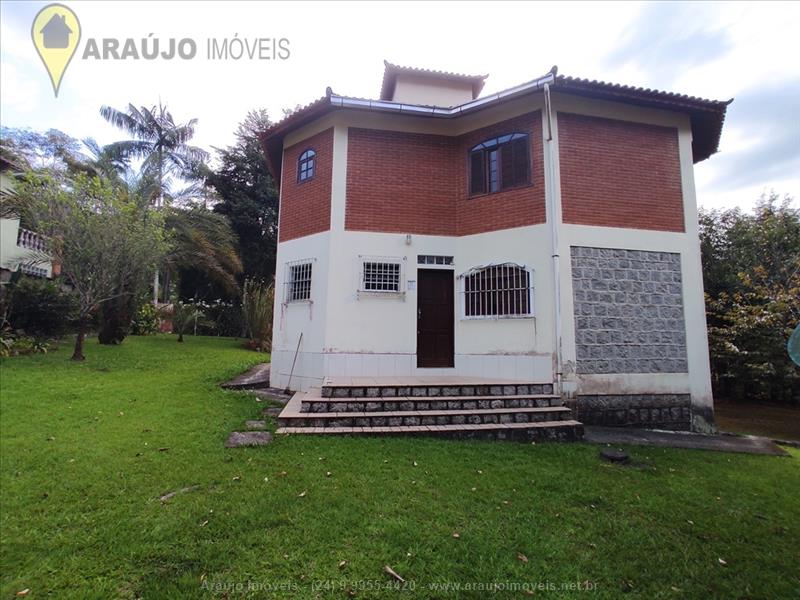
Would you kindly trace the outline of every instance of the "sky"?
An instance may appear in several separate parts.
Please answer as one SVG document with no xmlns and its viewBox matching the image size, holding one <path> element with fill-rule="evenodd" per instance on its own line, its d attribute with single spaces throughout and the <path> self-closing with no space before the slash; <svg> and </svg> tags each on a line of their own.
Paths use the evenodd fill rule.
<svg viewBox="0 0 800 600">
<path fill-rule="evenodd" d="M 211 2 L 84 2 L 61 0 L 79 16 L 82 35 L 76 53 L 66 71 L 57 98 L 31 39 L 31 25 L 37 12 L 49 3 L 4 1 L 0 1 L 0 125 L 44 130 L 55 127 L 76 138 L 93 137 L 103 145 L 126 137 L 100 117 L 99 107 L 151 106 L 164 101 L 178 122 L 198 118 L 195 143 L 209 151 L 233 143 L 236 126 L 251 109 L 266 108 L 273 120 L 281 119 L 283 109 L 304 105 L 324 95 L 327 85 L 340 95 L 374 98 L 379 94 L 384 59 L 397 64 L 490 76 L 482 94 L 495 92 L 538 77 L 557 64 L 561 74 L 671 91 L 717 100 L 735 99 L 728 111 L 718 154 L 694 166 L 699 205 L 709 208 L 751 208 L 762 193 L 772 191 L 800 198 L 800 73 L 796 37 L 800 27 L 800 2 L 664 3 L 381 2 L 323 3 Z M 83 58 L 89 38 L 101 49 L 104 38 L 132 39 L 141 53 L 141 38 L 158 39 L 163 49 L 170 39 L 192 38 L 198 46 L 193 59 L 124 60 Z M 288 39 L 289 56 L 285 59 L 245 58 L 208 59 L 207 40 L 219 44 L 237 38 L 253 46 L 258 39 Z"/>
</svg>

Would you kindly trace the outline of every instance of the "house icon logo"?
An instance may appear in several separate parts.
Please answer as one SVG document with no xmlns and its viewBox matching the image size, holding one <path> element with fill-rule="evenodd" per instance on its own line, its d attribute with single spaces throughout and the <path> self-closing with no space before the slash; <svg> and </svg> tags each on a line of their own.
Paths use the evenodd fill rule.
<svg viewBox="0 0 800 600">
<path fill-rule="evenodd" d="M 69 47 L 69 37 L 73 32 L 66 23 L 66 15 L 60 14 L 54 14 L 40 32 L 43 38 L 43 47 L 49 49 L 64 49 Z"/>
<path fill-rule="evenodd" d="M 76 51 L 81 37 L 81 31 L 80 24 L 76 15 L 69 7 L 61 4 L 49 4 L 40 10 L 34 18 L 31 29 L 31 34 L 34 46 L 46 68 L 56 97 L 58 93 L 62 79 L 68 65 Z"/>
</svg>

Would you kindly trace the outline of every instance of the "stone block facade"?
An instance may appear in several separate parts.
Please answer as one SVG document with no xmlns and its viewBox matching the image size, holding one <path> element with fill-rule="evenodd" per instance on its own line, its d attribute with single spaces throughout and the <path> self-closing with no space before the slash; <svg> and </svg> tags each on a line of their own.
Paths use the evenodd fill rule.
<svg viewBox="0 0 800 600">
<path fill-rule="evenodd" d="M 571 247 L 571 258 L 577 366 L 577 374 L 648 373 L 687 373 L 686 337 L 683 304 L 680 254 L 675 253 L 592 247 Z"/>
<path fill-rule="evenodd" d="M 576 419 L 587 425 L 621 426 L 676 430 L 691 430 L 691 400 L 689 394 L 641 394 L 631 395 L 579 395 L 576 400 L 567 401 L 566 404 L 572 408 Z"/>
</svg>

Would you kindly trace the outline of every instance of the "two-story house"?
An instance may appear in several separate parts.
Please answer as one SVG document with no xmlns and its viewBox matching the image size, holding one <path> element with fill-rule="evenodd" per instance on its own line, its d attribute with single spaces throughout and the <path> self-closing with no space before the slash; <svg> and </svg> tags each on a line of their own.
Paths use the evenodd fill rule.
<svg viewBox="0 0 800 600">
<path fill-rule="evenodd" d="M 274 386 L 305 390 L 337 381 L 369 386 L 369 382 L 458 381 L 498 381 L 540 384 L 574 408 L 581 422 L 706 430 L 714 425 L 693 166 L 716 153 L 728 101 L 711 101 L 683 95 L 563 76 L 556 71 L 502 92 L 480 96 L 486 78 L 386 65 L 379 100 L 369 100 L 328 93 L 263 132 L 261 139 L 270 171 L 281 189 L 271 378 Z M 357 394 L 380 394 L 364 387 Z"/>
</svg>

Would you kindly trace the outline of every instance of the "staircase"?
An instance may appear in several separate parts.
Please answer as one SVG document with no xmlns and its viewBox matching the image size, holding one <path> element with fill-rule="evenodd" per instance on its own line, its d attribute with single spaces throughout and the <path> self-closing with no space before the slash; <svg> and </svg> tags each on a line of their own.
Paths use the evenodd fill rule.
<svg viewBox="0 0 800 600">
<path fill-rule="evenodd" d="M 583 425 L 572 419 L 572 413 L 553 392 L 552 384 L 525 383 L 512 381 L 444 377 L 416 378 L 329 378 L 319 387 L 295 394 L 278 417 L 279 434 L 396 435 L 434 436 L 463 439 L 481 438 L 502 440 L 541 441 L 547 440 L 574 441 L 583 437 Z"/>
</svg>

